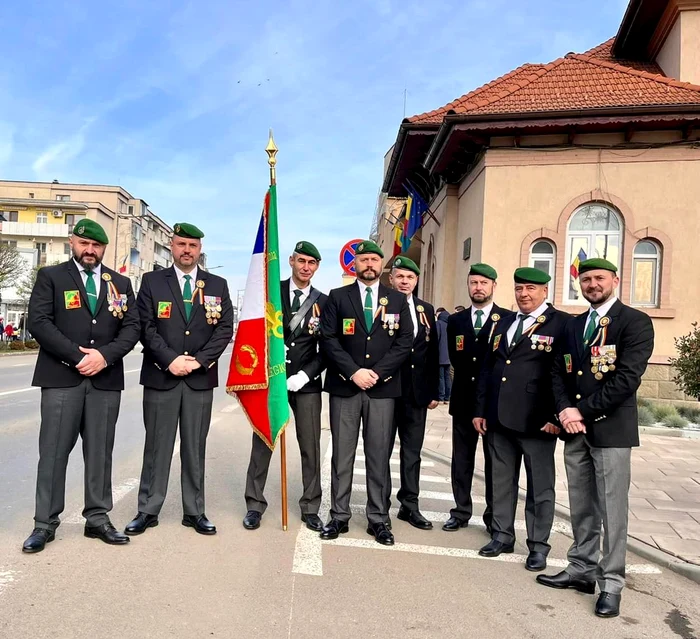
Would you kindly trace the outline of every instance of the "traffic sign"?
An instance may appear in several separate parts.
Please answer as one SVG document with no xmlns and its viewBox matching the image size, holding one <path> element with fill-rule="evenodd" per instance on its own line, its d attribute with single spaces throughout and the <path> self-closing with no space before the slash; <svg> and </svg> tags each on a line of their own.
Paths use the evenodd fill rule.
<svg viewBox="0 0 700 639">
<path fill-rule="evenodd" d="M 355 239 L 346 243 L 341 249 L 339 257 L 340 265 L 343 271 L 348 275 L 354 277 L 356 276 L 355 267 L 355 251 L 358 244 L 364 240 L 360 239 Z"/>
</svg>

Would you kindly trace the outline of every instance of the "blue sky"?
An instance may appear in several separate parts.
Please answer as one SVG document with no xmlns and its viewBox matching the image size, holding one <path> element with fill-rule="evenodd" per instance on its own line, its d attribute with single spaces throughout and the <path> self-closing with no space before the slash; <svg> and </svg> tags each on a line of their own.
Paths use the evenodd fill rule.
<svg viewBox="0 0 700 639">
<path fill-rule="evenodd" d="M 270 126 L 280 148 L 278 170 L 281 252 L 288 255 L 298 238 L 315 242 L 325 259 L 314 283 L 324 290 L 339 285 L 338 250 L 347 239 L 368 235 L 382 177 L 383 156 L 397 136 L 407 89 L 407 116 L 433 109 L 525 62 L 546 62 L 572 51 L 582 52 L 616 34 L 627 0 L 369 0 L 331 1 L 148 0 L 96 3 L 89 0 L 5 0 L 0 5 L 0 20 L 3 25 L 3 62 L 0 68 L 0 177 L 6 179 L 118 184 L 145 201 L 167 222 L 191 221 L 203 228 L 210 266 L 223 265 L 217 272 L 228 278 L 232 289 L 243 287 L 268 174 L 264 150 Z"/>
</svg>

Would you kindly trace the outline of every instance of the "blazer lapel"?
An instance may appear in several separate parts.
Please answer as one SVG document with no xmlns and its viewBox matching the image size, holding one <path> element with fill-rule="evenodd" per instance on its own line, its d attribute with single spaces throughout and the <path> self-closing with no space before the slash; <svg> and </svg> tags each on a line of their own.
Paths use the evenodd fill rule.
<svg viewBox="0 0 700 639">
<path fill-rule="evenodd" d="M 574 337 L 580 360 L 583 360 L 585 356 L 586 348 L 584 344 L 583 336 L 588 317 L 588 312 L 578 315 L 574 320 L 573 325 Z"/>
<path fill-rule="evenodd" d="M 186 321 L 186 317 L 183 299 L 183 295 L 179 285 L 178 279 L 173 266 L 166 271 L 166 277 L 175 301 L 175 303 L 179 310 L 184 321 Z"/>
<path fill-rule="evenodd" d="M 83 306 L 90 312 L 90 307 L 88 301 L 87 293 L 84 285 L 78 268 L 75 263 L 74 259 L 70 259 L 67 263 L 67 267 L 70 274 L 78 287 L 83 302 Z"/>
</svg>

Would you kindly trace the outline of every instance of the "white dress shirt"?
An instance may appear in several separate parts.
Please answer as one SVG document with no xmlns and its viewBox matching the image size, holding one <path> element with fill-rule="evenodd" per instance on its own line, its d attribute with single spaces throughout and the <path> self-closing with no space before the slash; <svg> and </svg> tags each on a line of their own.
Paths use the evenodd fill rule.
<svg viewBox="0 0 700 639">
<path fill-rule="evenodd" d="M 303 289 L 298 287 L 294 282 L 295 281 L 290 277 L 290 305 L 293 304 L 295 297 L 294 292 L 298 290 L 302 292 L 299 298 L 299 302 L 300 306 L 303 305 L 310 293 L 311 287 L 310 283 Z"/>
<path fill-rule="evenodd" d="M 545 301 L 542 305 L 527 315 L 523 325 L 523 332 L 529 329 L 536 321 L 537 317 L 544 314 L 548 307 L 547 303 Z M 507 344 L 510 345 L 515 334 L 522 312 L 518 311 L 515 320 L 507 331 Z"/>
<path fill-rule="evenodd" d="M 413 330 L 414 340 L 417 336 L 418 330 L 418 320 L 416 311 L 415 306 L 414 296 L 412 294 L 407 297 L 411 317 L 413 324 Z"/>
<path fill-rule="evenodd" d="M 97 298 L 99 299 L 100 290 L 101 284 L 101 264 L 99 264 L 94 268 L 92 270 L 93 274 L 93 279 L 95 286 Z M 85 268 L 75 259 L 73 260 L 79 271 L 83 284 L 86 285 L 87 281 L 87 275 L 85 272 Z"/>
<path fill-rule="evenodd" d="M 597 327 L 599 324 L 600 319 L 608 314 L 611 308 L 617 300 L 617 296 L 613 296 L 607 301 L 596 309 L 590 308 L 588 312 L 586 321 L 584 325 L 584 336 L 590 320 L 591 313 L 595 310 L 597 314 L 597 317 L 595 321 Z"/>
<path fill-rule="evenodd" d="M 476 309 L 473 305 L 470 307 L 472 323 L 472 326 L 475 327 L 477 320 L 477 310 L 483 311 L 483 314 L 481 318 L 482 322 L 482 328 L 486 321 L 489 317 L 493 308 L 493 302 L 488 304 L 488 305 L 481 309 Z"/>
<path fill-rule="evenodd" d="M 177 276 L 180 289 L 184 294 L 184 289 L 186 281 L 185 279 L 185 275 L 189 275 L 191 277 L 190 284 L 192 292 L 194 293 L 197 279 L 198 275 L 198 269 L 197 265 L 191 272 L 187 274 L 182 271 L 174 264 L 173 267 Z"/>
<path fill-rule="evenodd" d="M 377 310 L 378 304 L 378 297 L 379 279 L 369 286 L 371 289 L 372 300 L 373 318 L 375 315 Z M 360 292 L 362 304 L 364 308 L 364 305 L 366 294 L 366 289 L 368 285 L 363 283 L 359 280 L 357 280 L 357 284 L 359 288 Z"/>
</svg>

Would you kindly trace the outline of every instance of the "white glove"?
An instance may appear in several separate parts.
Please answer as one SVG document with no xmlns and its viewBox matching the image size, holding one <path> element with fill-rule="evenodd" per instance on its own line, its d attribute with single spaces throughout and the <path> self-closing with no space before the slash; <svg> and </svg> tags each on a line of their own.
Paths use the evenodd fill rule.
<svg viewBox="0 0 700 639">
<path fill-rule="evenodd" d="M 287 379 L 287 390 L 291 392 L 297 392 L 306 385 L 309 381 L 309 376 L 304 372 L 302 371 L 294 375 L 293 375 Z"/>
</svg>

